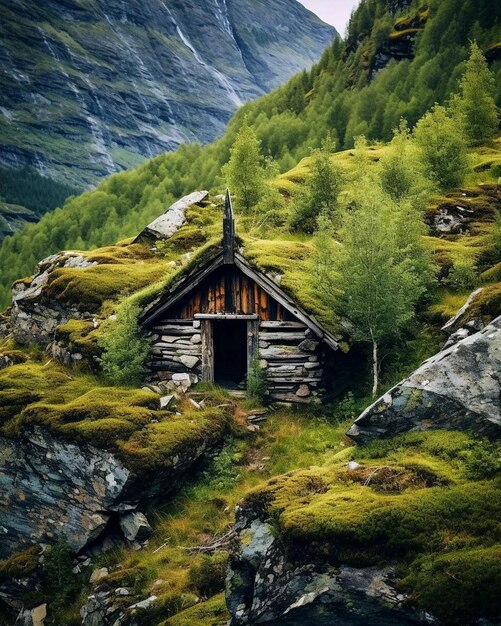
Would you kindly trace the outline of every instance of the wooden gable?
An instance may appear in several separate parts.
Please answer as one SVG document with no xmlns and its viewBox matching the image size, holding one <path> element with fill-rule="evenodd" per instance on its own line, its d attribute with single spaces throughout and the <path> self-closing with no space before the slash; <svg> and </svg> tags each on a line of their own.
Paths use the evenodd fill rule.
<svg viewBox="0 0 501 626">
<path fill-rule="evenodd" d="M 254 280 L 245 274 L 234 265 L 223 265 L 217 269 L 172 307 L 169 316 L 178 319 L 191 319 L 200 314 L 223 314 L 243 315 L 256 314 L 261 320 L 266 321 L 272 320 L 281 321 L 292 319 L 291 314 L 262 287 Z"/>
<path fill-rule="evenodd" d="M 144 326 L 153 326 L 162 320 L 171 319 L 188 320 L 203 316 L 255 316 L 262 321 L 289 321 L 296 320 L 302 323 L 333 350 L 337 350 L 338 344 L 335 338 L 326 331 L 272 280 L 262 273 L 254 269 L 236 249 L 234 220 L 231 200 L 228 190 L 226 195 L 223 225 L 223 249 L 214 253 L 203 265 L 192 272 L 178 285 L 163 296 L 140 316 L 140 323 Z"/>
</svg>

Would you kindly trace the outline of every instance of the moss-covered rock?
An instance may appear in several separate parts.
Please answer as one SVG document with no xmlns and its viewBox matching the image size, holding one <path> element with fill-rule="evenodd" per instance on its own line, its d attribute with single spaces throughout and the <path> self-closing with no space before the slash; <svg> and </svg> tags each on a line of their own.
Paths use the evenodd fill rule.
<svg viewBox="0 0 501 626">
<path fill-rule="evenodd" d="M 90 375 L 77 374 L 54 363 L 43 365 L 31 362 L 0 370 L 0 474 L 5 497 L 0 500 L 0 527 L 7 529 L 0 552 L 16 550 L 36 538 L 43 543 L 62 536 L 77 550 L 101 535 L 112 518 L 135 508 L 139 502 L 147 509 L 155 499 L 165 499 L 180 483 L 186 471 L 221 440 L 229 421 L 229 409 L 212 407 L 198 411 L 179 404 L 177 415 L 160 409 L 159 396 L 148 390 L 104 386 L 98 379 Z M 53 519 L 55 523 L 47 524 L 46 519 Z"/>
<path fill-rule="evenodd" d="M 330 466 L 292 473 L 271 480 L 266 487 L 257 489 L 245 498 L 237 515 L 239 546 L 232 555 L 229 583 L 231 609 L 234 624 L 245 624 L 291 610 L 321 597 L 324 604 L 343 624 L 345 604 L 353 590 L 350 585 L 354 579 L 358 580 L 357 615 L 367 609 L 366 624 L 385 623 L 379 612 L 391 605 L 393 617 L 387 615 L 388 623 L 400 616 L 399 624 L 418 623 L 419 609 L 424 609 L 449 624 L 472 623 L 482 617 L 490 619 L 498 615 L 499 605 L 491 579 L 499 576 L 499 568 L 495 562 L 500 543 L 498 519 L 501 511 L 499 481 L 489 473 L 472 482 L 468 468 L 480 443 L 465 433 L 412 433 L 351 450 L 353 462 L 347 465 L 345 457 Z M 413 604 L 418 606 L 413 617 L 405 608 L 405 602 L 411 612 Z M 399 564 L 396 571 L 389 573 L 396 559 Z M 461 594 L 458 603 L 446 601 Z M 478 584 L 490 576 L 491 583 Z M 480 572 L 483 557 L 486 571 Z"/>
<path fill-rule="evenodd" d="M 206 601 L 180 612 L 174 616 L 163 622 L 160 626 L 225 626 L 228 622 L 229 614 L 226 605 L 224 595 L 220 594 Z"/>
</svg>

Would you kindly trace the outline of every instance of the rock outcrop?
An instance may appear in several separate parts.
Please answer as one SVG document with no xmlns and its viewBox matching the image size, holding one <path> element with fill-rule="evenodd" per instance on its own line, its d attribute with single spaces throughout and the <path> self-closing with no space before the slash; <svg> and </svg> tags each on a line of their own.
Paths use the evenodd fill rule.
<svg viewBox="0 0 501 626">
<path fill-rule="evenodd" d="M 152 242 L 159 239 L 167 239 L 173 236 L 186 222 L 186 210 L 192 206 L 201 206 L 204 201 L 208 198 L 209 194 L 207 191 L 196 191 L 180 199 L 173 204 L 160 216 L 152 222 L 135 238 L 134 242 Z"/>
<path fill-rule="evenodd" d="M 76 252 L 66 251 L 47 257 L 38 263 L 36 272 L 30 281 L 19 281 L 12 287 L 12 299 L 13 303 L 9 310 L 7 321 L 0 325 L 0 336 L 10 335 L 14 340 L 22 345 L 37 343 L 47 345 L 55 339 L 56 328 L 70 319 L 92 319 L 92 314 L 73 306 L 65 306 L 60 301 L 52 300 L 44 297 L 44 290 L 47 286 L 51 275 L 55 270 L 67 268 L 84 269 L 98 264 L 89 261 L 82 255 Z"/>
<path fill-rule="evenodd" d="M 406 431 L 434 429 L 471 430 L 486 436 L 499 436 L 501 428 L 501 316 L 482 330 L 450 346 L 428 360 L 407 379 L 397 385 L 374 403 L 358 418 L 348 432 L 349 436 L 358 442 L 365 442 L 378 437 L 389 437 Z"/>
<path fill-rule="evenodd" d="M 21 438 L 11 439 L 0 437 L 0 531 L 2 539 L 0 546 L 0 558 L 4 558 L 11 553 L 21 549 L 32 543 L 49 543 L 63 537 L 77 553 L 99 536 L 113 516 L 137 507 L 137 502 L 126 500 L 125 491 L 129 484 L 130 472 L 111 453 L 86 445 L 77 445 L 59 440 L 36 427 L 32 432 Z"/>
<path fill-rule="evenodd" d="M 31 165 L 44 175 L 70 183 L 77 187 L 95 183 L 100 177 L 138 164 L 143 160 L 191 141 L 209 142 L 221 134 L 234 111 L 244 102 L 267 92 L 283 83 L 292 75 L 316 61 L 335 34 L 335 29 L 322 22 L 295 0 L 231 0 L 192 0 L 185 2 L 99 0 L 89 3 L 48 0 L 41 4 L 33 0 L 2 1 L 2 39 L 0 58 L 3 74 L 0 98 L 0 162 L 8 167 Z"/>
<path fill-rule="evenodd" d="M 333 567 L 321 562 L 310 562 L 287 545 L 255 509 L 245 507 L 238 510 L 236 523 L 237 543 L 231 558 L 227 579 L 227 603 L 232 617 L 231 626 L 243 626 L 257 624 L 289 624 L 311 623 L 311 618 L 318 625 L 316 607 L 321 606 L 325 624 L 334 624 L 342 626 L 380 626 L 393 624 L 403 626 L 432 623 L 426 620 L 421 621 L 419 613 L 405 607 L 406 596 L 396 590 L 394 567 Z"/>
</svg>

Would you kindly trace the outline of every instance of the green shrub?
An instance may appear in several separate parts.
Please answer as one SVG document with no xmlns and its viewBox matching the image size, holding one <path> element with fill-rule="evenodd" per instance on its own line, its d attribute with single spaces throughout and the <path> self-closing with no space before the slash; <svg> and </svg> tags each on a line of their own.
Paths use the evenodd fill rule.
<svg viewBox="0 0 501 626">
<path fill-rule="evenodd" d="M 268 395 L 267 379 L 265 370 L 261 367 L 258 357 L 252 360 L 247 376 L 247 393 L 250 399 L 263 403 L 266 399 Z"/>
<path fill-rule="evenodd" d="M 473 448 L 466 454 L 465 469 L 467 477 L 474 480 L 480 480 L 494 476 L 501 471 L 501 451 L 499 443 L 489 443 L 486 439 L 475 444 Z"/>
<path fill-rule="evenodd" d="M 109 321 L 107 331 L 100 340 L 100 344 L 104 351 L 101 361 L 105 374 L 114 384 L 135 386 L 140 384 L 144 375 L 144 363 L 149 350 L 148 344 L 143 337 L 137 323 L 137 319 L 139 312 L 138 306 L 132 304 L 126 299 L 119 308 L 115 321 Z"/>
<path fill-rule="evenodd" d="M 226 569 L 229 555 L 225 552 L 220 552 L 213 555 L 203 555 L 200 560 L 191 566 L 188 574 L 189 582 L 200 596 L 204 598 L 209 598 L 224 590 L 225 584 Z"/>
<path fill-rule="evenodd" d="M 463 256 L 455 261 L 446 281 L 447 285 L 459 291 L 464 290 L 473 289 L 477 281 L 476 268 L 474 260 L 467 256 Z"/>
<path fill-rule="evenodd" d="M 219 454 L 212 459 L 202 474 L 204 480 L 210 488 L 219 490 L 222 492 L 232 488 L 238 481 L 240 477 L 240 473 L 236 466 L 243 460 L 236 440 L 230 438 L 225 445 Z"/>
<path fill-rule="evenodd" d="M 61 540 L 56 543 L 47 549 L 43 566 L 43 590 L 46 597 L 50 599 L 50 610 L 51 614 L 56 615 L 60 612 L 64 611 L 70 603 L 76 599 L 80 592 L 83 584 L 83 576 L 73 573 L 74 564 L 74 555 L 68 544 L 65 541 Z"/>
</svg>

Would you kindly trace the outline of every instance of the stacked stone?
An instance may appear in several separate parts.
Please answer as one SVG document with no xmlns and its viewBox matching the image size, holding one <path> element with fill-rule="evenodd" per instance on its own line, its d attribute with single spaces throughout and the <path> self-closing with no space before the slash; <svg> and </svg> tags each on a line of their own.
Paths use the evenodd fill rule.
<svg viewBox="0 0 501 626">
<path fill-rule="evenodd" d="M 317 396 L 323 375 L 320 343 L 312 331 L 300 322 L 261 321 L 259 331 L 259 353 L 261 366 L 266 372 L 269 393 L 273 400 L 291 402 L 312 402 L 312 396 Z"/>
<path fill-rule="evenodd" d="M 149 380 L 166 381 L 176 380 L 176 374 L 188 374 L 192 383 L 198 382 L 201 372 L 201 333 L 199 320 L 168 320 L 152 329 L 151 340 L 151 348 L 147 366 L 150 372 Z"/>
</svg>

